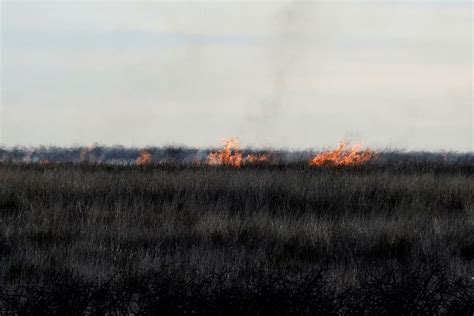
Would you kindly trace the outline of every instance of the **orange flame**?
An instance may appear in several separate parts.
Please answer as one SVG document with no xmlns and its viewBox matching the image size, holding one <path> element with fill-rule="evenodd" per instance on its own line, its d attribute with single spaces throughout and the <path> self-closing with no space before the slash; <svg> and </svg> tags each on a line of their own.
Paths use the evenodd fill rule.
<svg viewBox="0 0 474 316">
<path fill-rule="evenodd" d="M 39 161 L 39 165 L 43 166 L 47 166 L 49 164 L 49 160 L 45 159 L 43 159 Z"/>
<path fill-rule="evenodd" d="M 329 150 L 316 155 L 310 159 L 309 164 L 311 166 L 315 166 L 332 165 L 336 166 L 353 165 L 365 163 L 373 158 L 375 154 L 371 149 L 365 149 L 364 151 L 360 151 L 360 146 L 358 143 L 351 148 L 350 149 L 348 141 L 341 141 L 336 149 Z"/>
<path fill-rule="evenodd" d="M 141 165 L 143 165 L 151 163 L 152 159 L 151 160 L 151 155 L 147 150 L 143 149 L 141 151 L 140 149 L 140 154 L 138 158 L 136 160 L 136 164 Z"/>
<path fill-rule="evenodd" d="M 250 154 L 245 157 L 244 158 L 239 150 L 239 142 L 238 138 L 225 138 L 222 139 L 224 146 L 222 150 L 209 153 L 207 160 L 207 163 L 211 165 L 227 165 L 232 166 L 238 168 L 245 164 L 254 164 L 259 163 L 268 162 L 269 160 L 268 156 L 264 154 Z"/>
<path fill-rule="evenodd" d="M 238 138 L 226 138 L 222 140 L 224 147 L 221 151 L 213 152 L 209 153 L 208 158 L 208 164 L 215 165 L 228 165 L 236 167 L 240 167 L 242 162 L 242 155 L 239 151 L 239 142 Z"/>
<path fill-rule="evenodd" d="M 264 154 L 250 154 L 245 158 L 245 162 L 247 163 L 251 163 L 251 164 L 268 162 L 269 160 L 268 156 Z"/>
</svg>

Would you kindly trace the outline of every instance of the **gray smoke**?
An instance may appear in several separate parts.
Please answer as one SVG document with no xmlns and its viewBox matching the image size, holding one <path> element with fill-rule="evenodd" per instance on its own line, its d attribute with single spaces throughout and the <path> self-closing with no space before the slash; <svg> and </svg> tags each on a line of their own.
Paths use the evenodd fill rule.
<svg viewBox="0 0 474 316">
<path fill-rule="evenodd" d="M 251 130 L 265 138 L 263 139 L 266 143 L 273 138 L 274 133 L 278 126 L 281 114 L 285 107 L 292 105 L 286 103 L 288 95 L 288 80 L 293 74 L 295 66 L 304 62 L 309 32 L 307 25 L 310 18 L 311 10 L 314 10 L 314 4 L 310 4 L 291 2 L 278 11 L 273 20 L 274 28 L 274 36 L 271 37 L 268 47 L 268 65 L 272 80 L 272 86 L 270 94 L 262 97 L 253 107 L 248 117 L 248 121 L 251 126 Z"/>
</svg>

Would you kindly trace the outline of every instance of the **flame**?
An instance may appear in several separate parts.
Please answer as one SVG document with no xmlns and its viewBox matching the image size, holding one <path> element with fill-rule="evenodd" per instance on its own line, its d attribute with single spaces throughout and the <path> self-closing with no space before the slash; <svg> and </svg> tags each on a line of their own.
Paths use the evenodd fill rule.
<svg viewBox="0 0 474 316">
<path fill-rule="evenodd" d="M 47 166 L 49 164 L 49 160 L 45 159 L 43 159 L 39 161 L 39 165 L 43 166 Z"/>
<path fill-rule="evenodd" d="M 211 165 L 227 165 L 232 166 L 238 168 L 245 164 L 255 164 L 259 163 L 268 162 L 269 160 L 268 156 L 264 154 L 250 154 L 245 157 L 244 158 L 239 150 L 239 139 L 234 137 L 221 139 L 224 145 L 222 150 L 218 151 L 214 151 L 209 154 L 207 158 L 207 163 Z"/>
<path fill-rule="evenodd" d="M 141 151 L 140 149 L 140 154 L 138 158 L 136 160 L 136 164 L 141 165 L 143 165 L 151 163 L 152 159 L 151 160 L 151 155 L 148 150 L 142 149 Z"/>
<path fill-rule="evenodd" d="M 223 150 L 218 151 L 209 153 L 208 158 L 208 164 L 215 165 L 228 165 L 239 168 L 242 163 L 242 155 L 239 151 L 239 142 L 238 138 L 226 138 L 222 140 L 224 146 Z"/>
<path fill-rule="evenodd" d="M 352 148 L 348 146 L 351 144 L 347 141 L 342 141 L 335 149 L 329 150 L 316 155 L 310 159 L 309 164 L 311 166 L 333 165 L 336 166 L 353 165 L 365 163 L 373 158 L 375 154 L 371 149 L 365 149 L 364 151 L 360 151 L 360 145 L 356 143 Z"/>
<path fill-rule="evenodd" d="M 268 162 L 269 160 L 268 156 L 264 154 L 249 154 L 245 159 L 245 163 L 251 163 L 251 164 Z"/>
</svg>

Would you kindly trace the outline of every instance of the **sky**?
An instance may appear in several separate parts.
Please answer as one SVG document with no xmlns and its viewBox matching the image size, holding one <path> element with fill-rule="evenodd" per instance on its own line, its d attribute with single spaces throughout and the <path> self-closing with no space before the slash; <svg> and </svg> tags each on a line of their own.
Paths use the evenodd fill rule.
<svg viewBox="0 0 474 316">
<path fill-rule="evenodd" d="M 473 107 L 473 9 L 470 1 L 264 1 L 258 2 L 226 1 L 165 2 L 151 1 L 43 1 L 2 0 L 1 5 L 1 63 L 0 146 L 70 146 L 100 144 L 104 145 L 147 146 L 181 145 L 205 148 L 218 145 L 223 137 L 237 136 L 243 146 L 295 149 L 319 148 L 336 145 L 342 139 L 379 149 L 388 149 L 474 152 Z"/>
</svg>

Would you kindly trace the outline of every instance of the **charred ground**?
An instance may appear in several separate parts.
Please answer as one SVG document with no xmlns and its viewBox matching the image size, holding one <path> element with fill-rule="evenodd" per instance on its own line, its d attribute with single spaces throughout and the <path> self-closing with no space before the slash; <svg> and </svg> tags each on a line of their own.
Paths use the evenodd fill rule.
<svg viewBox="0 0 474 316">
<path fill-rule="evenodd" d="M 0 165 L 0 248 L 1 272 L 0 304 L 2 312 L 66 314 L 148 313 L 265 314 L 472 314 L 474 297 L 474 166 L 471 155 L 461 159 L 421 159 L 415 155 L 393 153 L 384 159 L 356 166 L 310 168 L 305 162 L 292 161 L 275 165 L 256 165 L 239 168 L 172 163 L 139 166 L 80 163 L 51 163 L 46 165 L 5 162 Z"/>
</svg>

